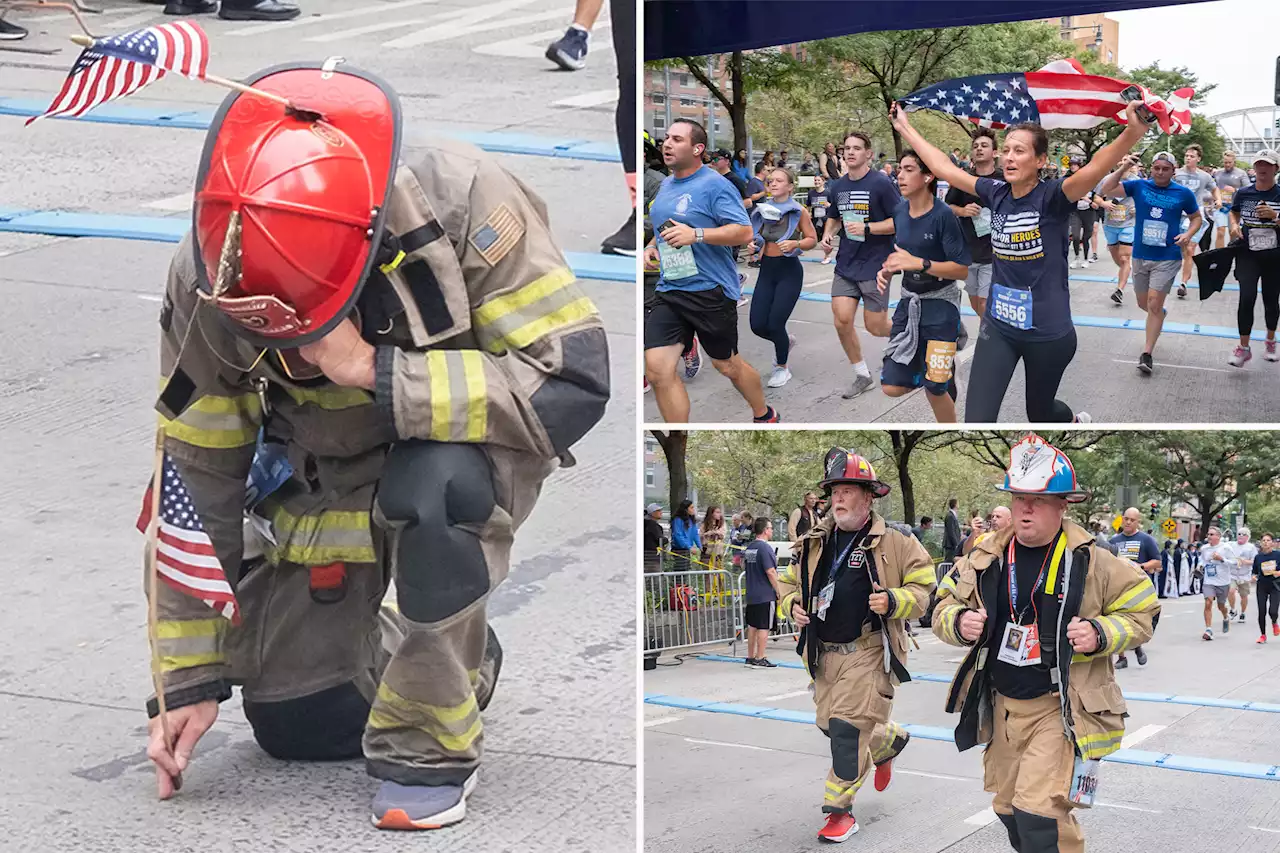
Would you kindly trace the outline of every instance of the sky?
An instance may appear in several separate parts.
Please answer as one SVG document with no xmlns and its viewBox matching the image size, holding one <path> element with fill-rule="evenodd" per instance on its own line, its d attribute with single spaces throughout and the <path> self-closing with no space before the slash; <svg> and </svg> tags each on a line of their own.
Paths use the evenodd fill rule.
<svg viewBox="0 0 1280 853">
<path fill-rule="evenodd" d="M 1203 80 L 1219 86 L 1197 110 L 1208 116 L 1232 110 L 1272 104 L 1274 99 L 1276 57 L 1280 51 L 1280 3 L 1269 0 L 1218 0 L 1207 2 L 1105 13 L 1120 23 L 1119 57 L 1122 68 L 1140 67 L 1158 61 L 1163 68 L 1185 66 Z"/>
</svg>

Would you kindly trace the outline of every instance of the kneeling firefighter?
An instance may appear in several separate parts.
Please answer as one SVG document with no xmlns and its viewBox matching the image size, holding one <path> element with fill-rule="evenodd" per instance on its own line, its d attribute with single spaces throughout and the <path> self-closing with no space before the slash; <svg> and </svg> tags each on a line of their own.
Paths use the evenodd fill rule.
<svg viewBox="0 0 1280 853">
<path fill-rule="evenodd" d="M 874 500 L 888 495 L 891 488 L 877 477 L 869 461 L 851 451 L 833 447 L 825 457 L 822 486 L 830 497 L 830 511 L 793 545 L 794 559 L 780 579 L 783 591 L 778 614 L 792 619 L 801 630 L 797 647 L 813 680 L 817 725 L 830 740 L 832 763 L 826 780 L 822 811 L 828 816 L 818 838 L 840 843 L 859 830 L 851 811 L 853 799 L 874 764 L 876 790 L 883 791 L 891 780 L 892 762 L 910 740 L 906 730 L 889 719 L 896 685 L 911 680 L 906 668 L 907 646 L 906 621 L 923 615 L 936 583 L 932 559 L 919 541 L 892 528 L 871 508 Z"/>
<path fill-rule="evenodd" d="M 1072 809 L 1091 806 L 1098 782 L 1098 760 L 1120 748 L 1127 708 L 1114 674 L 1113 655 L 1149 640 L 1159 609 L 1156 591 L 1145 571 L 1099 546 L 1085 529 L 1065 518 L 1068 503 L 1086 499 L 1067 456 L 1033 433 L 1013 447 L 1002 491 L 1012 493 L 1012 523 L 979 539 L 970 553 L 959 560 L 941 582 L 932 631 L 947 644 L 970 647 L 949 689 L 945 710 L 961 714 L 954 736 L 960 752 L 983 743 L 984 788 L 993 794 L 993 809 L 1007 830 L 1012 848 L 1020 853 L 1078 853 L 1084 849 L 1083 833 Z"/>
<path fill-rule="evenodd" d="M 401 115 L 395 91 L 376 77 L 334 59 L 269 68 L 246 82 L 291 101 L 289 109 L 256 95 L 235 93 L 224 101 L 208 133 L 195 187 L 194 226 L 172 261 L 161 318 L 163 387 L 160 396 L 164 483 L 155 638 L 173 745 L 162 736 L 157 698 L 148 702 L 161 799 L 172 794 L 194 746 L 238 683 L 257 743 L 278 759 L 365 759 L 368 773 L 382 782 L 374 802 L 373 822 L 381 828 L 427 829 L 461 821 L 481 758 L 482 716 L 497 677 L 502 653 L 486 620 L 486 598 L 507 574 L 513 535 L 532 510 L 543 481 L 602 415 L 610 391 L 603 325 L 552 238 L 543 203 L 488 156 L 467 144 L 432 140 L 400 163 Z M 218 599 L 209 566 L 221 567 L 234 594 Z M 191 557 L 197 533 L 211 542 L 203 556 Z M 381 603 L 394 578 L 395 602 Z"/>
</svg>

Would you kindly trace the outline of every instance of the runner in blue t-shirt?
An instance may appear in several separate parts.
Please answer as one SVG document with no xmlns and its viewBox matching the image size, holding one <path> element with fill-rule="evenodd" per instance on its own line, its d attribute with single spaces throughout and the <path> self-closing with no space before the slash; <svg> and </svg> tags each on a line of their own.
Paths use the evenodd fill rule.
<svg viewBox="0 0 1280 853">
<path fill-rule="evenodd" d="M 1132 278 L 1134 293 L 1139 307 L 1146 312 L 1145 345 L 1136 367 L 1146 376 L 1153 372 L 1153 350 L 1162 330 L 1165 316 L 1165 302 L 1182 265 L 1183 250 L 1197 232 L 1203 219 L 1195 193 L 1175 181 L 1176 160 L 1170 152 L 1159 152 L 1154 156 L 1151 166 L 1151 179 L 1120 180 L 1139 159 L 1131 154 L 1101 185 L 1102 195 L 1133 199 L 1135 215 Z M 1184 231 L 1180 228 L 1185 213 L 1190 225 Z"/>
<path fill-rule="evenodd" d="M 968 384 L 965 421 L 991 424 L 998 420 L 1003 399 L 1019 360 L 1024 363 L 1028 422 L 1072 422 L 1073 410 L 1055 398 L 1062 376 L 1076 351 L 1076 334 L 1071 320 L 1066 252 L 1068 219 L 1072 210 L 1144 135 L 1149 126 L 1135 113 L 1140 101 L 1128 104 L 1126 129 L 1117 139 L 1100 150 L 1086 166 L 1063 179 L 1040 180 L 1040 173 L 1047 164 L 1048 137 L 1041 125 L 1023 122 L 1005 132 L 1002 160 L 1004 181 L 977 177 L 962 170 L 911 126 L 906 111 L 893 106 L 889 118 L 906 143 L 920 154 L 937 178 L 979 197 L 983 206 L 992 209 L 993 272 L 990 297 L 981 326 Z M 1081 412 L 1078 419 L 1087 422 L 1088 416 Z"/>
<path fill-rule="evenodd" d="M 1280 360 L 1277 350 L 1276 333 L 1280 320 L 1280 235 L 1280 188 L 1276 184 L 1277 168 L 1280 164 L 1280 152 L 1268 149 L 1255 154 L 1253 166 L 1257 181 L 1251 186 L 1242 188 L 1234 194 L 1229 215 L 1231 241 L 1241 241 L 1236 257 L 1236 277 L 1240 284 L 1240 299 L 1237 318 L 1240 341 L 1228 363 L 1240 368 L 1251 358 L 1250 341 L 1259 282 L 1261 286 L 1266 331 L 1264 359 L 1273 362 Z"/>
<path fill-rule="evenodd" d="M 729 378 L 750 406 L 756 423 L 778 422 L 778 415 L 765 401 L 760 374 L 738 354 L 737 303 L 741 288 L 731 248 L 751 241 L 753 229 L 738 191 L 716 171 L 701 164 L 707 141 L 705 130 L 697 122 L 682 120 L 670 125 L 662 153 L 672 175 L 664 180 L 649 210 L 655 233 L 645 250 L 645 265 L 659 265 L 661 270 L 653 302 L 646 316 L 644 334 L 646 376 L 665 422 L 688 423 L 690 405 L 687 392 L 676 372 L 683 351 L 689 347 L 695 334 L 717 370 Z"/>
</svg>

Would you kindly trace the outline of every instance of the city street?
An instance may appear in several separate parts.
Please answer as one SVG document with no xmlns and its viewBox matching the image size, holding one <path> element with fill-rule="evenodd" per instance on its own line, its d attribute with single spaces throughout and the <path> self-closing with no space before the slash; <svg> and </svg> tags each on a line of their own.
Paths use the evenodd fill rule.
<svg viewBox="0 0 1280 853">
<path fill-rule="evenodd" d="M 1253 360 L 1240 370 L 1226 364 L 1235 344 L 1238 291 L 1234 276 L 1228 278 L 1227 289 L 1202 304 L 1194 287 L 1182 301 L 1172 292 L 1167 301 L 1166 329 L 1154 349 L 1155 374 L 1144 377 L 1135 366 L 1143 347 L 1145 315 L 1136 305 L 1131 284 L 1125 287 L 1123 306 L 1110 301 L 1117 269 L 1104 247 L 1091 267 L 1071 270 L 1071 306 L 1078 339 L 1077 353 L 1065 375 L 1057 397 L 1077 411 L 1086 411 L 1098 423 L 1147 422 L 1273 422 L 1280 418 L 1280 400 L 1265 392 L 1280 379 L 1280 365 L 1263 360 L 1263 326 L 1260 300 L 1254 329 Z M 829 296 L 835 264 L 804 263 L 805 285 L 788 326 L 799 342 L 788 362 L 794 378 L 781 389 L 766 388 L 766 397 L 788 423 L 933 422 L 933 415 L 922 389 L 896 399 L 885 396 L 878 388 L 885 339 L 872 337 L 865 330 L 861 306 L 855 321 L 864 356 L 878 386 L 850 401 L 840 398 L 851 382 L 852 370 L 834 331 Z M 707 363 L 698 378 L 686 383 L 691 400 L 691 423 L 739 423 L 749 418 L 739 393 Z M 774 355 L 772 344 L 753 335 L 749 325 L 749 304 L 739 307 L 739 337 L 741 354 L 768 379 Z M 961 422 L 979 324 L 965 297 L 963 318 L 971 344 L 957 355 L 958 415 Z M 1000 422 L 1025 422 L 1025 382 L 1021 366 L 1016 370 L 1000 412 Z M 645 397 L 645 422 L 662 421 L 651 395 Z M 757 272 L 740 263 L 739 271 L 747 275 L 746 288 L 751 289 Z M 900 279 L 896 277 L 890 292 L 892 301 L 900 296 Z M 821 250 L 806 252 L 805 260 L 821 261 Z M 1205 411 L 1204 400 L 1214 399 L 1214 411 Z M 1119 321 L 1129 321 L 1126 328 L 1112 328 Z"/>
<path fill-rule="evenodd" d="M 158 803 L 153 769 L 145 754 L 145 701 L 151 691 L 141 566 L 144 538 L 133 528 L 151 469 L 159 337 L 157 317 L 173 246 L 163 242 L 0 233 L 0 292 L 5 304 L 3 364 L 0 368 L 0 535 L 7 544 L 0 566 L 7 587 L 0 611 L 7 641 L 0 651 L 0 849 L 51 851 L 401 850 L 590 851 L 633 848 L 636 787 L 635 704 L 635 581 L 631 553 L 635 507 L 635 289 L 620 281 L 582 280 L 610 335 L 613 398 L 604 419 L 574 450 L 577 467 L 551 475 L 537 507 L 515 539 L 510 578 L 491 598 L 490 617 L 506 651 L 502 676 L 485 719 L 485 762 L 464 823 L 420 839 L 371 829 L 368 806 L 377 786 L 360 761 L 317 765 L 277 762 L 259 749 L 235 697 L 197 749 L 180 795 Z M 213 51 L 209 72 L 236 78 L 272 64 L 338 55 L 389 80 L 399 93 L 405 116 L 406 157 L 427 134 L 467 135 L 491 149 L 504 139 L 539 152 L 576 148 L 593 156 L 494 155 L 545 200 L 560 247 L 600 266 L 629 260 L 598 255 L 600 242 L 627 219 L 628 201 L 614 138 L 615 67 L 606 8 L 596 29 L 585 71 L 561 73 L 541 54 L 572 20 L 572 3 L 547 0 L 394 0 L 302 0 L 303 16 L 286 24 L 246 24 L 201 17 Z M 51 120 L 24 129 L 21 116 L 0 115 L 0 212 L 53 210 L 185 220 L 204 136 L 199 129 Z M 59 49 L 55 56 L 0 51 L 0 109 L 32 101 L 49 104 L 79 52 L 67 39 L 77 29 L 69 15 L 23 9 L 10 17 L 33 31 L 21 47 Z M 154 113 L 211 112 L 227 91 L 212 85 L 168 77 L 117 105 Z M 106 14 L 85 17 L 97 34 L 115 34 L 166 21 L 160 6 L 105 0 Z"/>
<path fill-rule="evenodd" d="M 823 782 L 831 758 L 827 739 L 812 725 L 645 704 L 645 849 L 684 852 L 818 850 Z M 1149 663 L 1117 672 L 1118 682 L 1129 698 L 1124 747 L 1151 752 L 1276 766 L 1280 761 L 1275 735 L 1280 705 L 1270 704 L 1272 713 L 1133 700 L 1135 692 L 1280 703 L 1280 637 L 1260 647 L 1252 602 L 1248 619 L 1210 642 L 1201 641 L 1201 598 L 1166 600 L 1155 637 L 1148 645 Z M 1151 850 L 1273 851 L 1280 848 L 1280 792 L 1274 782 L 1104 762 L 1095 808 L 1077 812 L 1091 853 Z M 915 737 L 895 764 L 892 785 L 880 794 L 868 783 L 859 793 L 852 809 L 862 829 L 843 846 L 853 850 L 973 853 L 1007 848 L 1007 833 L 989 809 L 991 796 L 982 790 L 981 748 L 958 754 L 952 743 Z M 688 657 L 678 666 L 674 654 L 664 654 L 656 671 L 644 673 L 644 695 L 736 703 L 813 714 L 813 703 L 795 653 L 793 639 L 770 642 L 768 657 L 780 666 L 772 671 Z M 897 688 L 893 720 L 953 731 L 957 718 L 942 712 L 948 684 L 918 681 Z M 912 652 L 907 665 L 914 674 L 952 676 L 964 653 L 917 628 L 921 649 Z M 728 645 L 698 649 L 695 653 L 731 655 Z"/>
</svg>

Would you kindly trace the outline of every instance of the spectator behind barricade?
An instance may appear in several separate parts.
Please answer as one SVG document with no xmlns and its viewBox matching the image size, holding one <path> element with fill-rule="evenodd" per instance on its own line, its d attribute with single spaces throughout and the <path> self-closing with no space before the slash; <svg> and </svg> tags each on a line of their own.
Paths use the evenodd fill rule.
<svg viewBox="0 0 1280 853">
<path fill-rule="evenodd" d="M 784 149 L 780 151 L 780 153 L 776 165 L 777 168 L 789 168 L 790 166 L 788 158 L 788 151 Z"/>
<path fill-rule="evenodd" d="M 771 168 L 775 166 L 775 157 L 773 152 L 767 150 L 764 154 L 761 161 L 766 166 Z M 760 171 L 758 168 L 757 173 Z"/>
<path fill-rule="evenodd" d="M 709 566 L 717 569 L 722 568 L 721 564 L 726 550 L 728 530 L 721 507 L 712 504 L 705 512 L 701 530 L 702 549 L 701 549 L 702 561 L 708 565 L 699 567 L 705 569 Z"/>
<path fill-rule="evenodd" d="M 957 498 L 949 498 L 947 511 L 944 520 L 944 530 L 943 543 L 944 561 L 952 562 L 960 550 L 963 540 L 960 520 L 957 509 L 958 503 Z"/>
<path fill-rule="evenodd" d="M 695 508 L 691 500 L 685 499 L 680 504 L 671 522 L 671 541 L 674 560 L 673 570 L 686 572 L 693 569 L 689 562 L 691 551 L 701 551 L 701 541 L 697 524 Z"/>
<path fill-rule="evenodd" d="M 744 617 L 747 627 L 747 656 L 745 662 L 747 666 L 771 668 L 777 666 L 765 657 L 767 639 L 775 623 L 778 594 L 778 580 L 776 551 L 770 543 L 773 533 L 773 526 L 768 518 L 762 517 L 753 522 L 752 530 L 754 537 L 743 553 L 744 577 L 746 597 Z"/>
<path fill-rule="evenodd" d="M 752 178 L 752 174 L 748 160 L 746 149 L 739 149 L 732 161 L 731 167 L 733 172 L 741 178 L 745 184 Z"/>
<path fill-rule="evenodd" d="M 819 519 L 816 510 L 818 498 L 813 491 L 806 492 L 800 505 L 792 511 L 788 519 L 787 530 L 789 540 L 795 542 L 811 528 L 816 525 Z"/>
<path fill-rule="evenodd" d="M 661 571 L 662 562 L 660 549 L 666 546 L 668 540 L 660 522 L 662 515 L 661 505 L 657 503 L 650 503 L 646 508 L 645 512 L 643 536 L 643 572 L 648 573 L 656 573 Z"/>
<path fill-rule="evenodd" d="M 710 153 L 710 165 L 734 186 L 739 195 L 745 200 L 748 194 L 747 182 L 738 175 L 731 167 L 731 157 L 728 151 L 723 149 L 719 149 Z"/>
<path fill-rule="evenodd" d="M 922 516 L 919 525 L 911 530 L 912 534 L 923 544 L 925 539 L 926 534 L 930 532 L 933 528 L 933 519 L 928 516 Z"/>
</svg>

